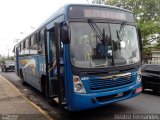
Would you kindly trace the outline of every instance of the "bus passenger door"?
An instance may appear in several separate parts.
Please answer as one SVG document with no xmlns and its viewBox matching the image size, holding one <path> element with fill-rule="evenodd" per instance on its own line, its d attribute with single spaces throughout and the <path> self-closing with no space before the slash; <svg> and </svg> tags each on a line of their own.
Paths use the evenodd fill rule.
<svg viewBox="0 0 160 120">
<path fill-rule="evenodd" d="M 46 30 L 45 34 L 46 38 L 45 43 L 45 52 L 46 66 L 46 70 L 47 80 L 45 84 L 49 85 L 48 86 L 48 96 L 51 97 L 56 97 L 58 96 L 57 91 L 57 78 L 55 74 L 56 60 L 56 48 L 55 41 L 53 36 L 54 32 L 53 28 L 49 30 Z"/>
<path fill-rule="evenodd" d="M 52 29 L 46 31 L 46 41 L 45 45 L 46 51 L 46 70 L 49 86 L 49 95 L 50 97 L 54 97 L 54 100 L 59 103 L 60 106 L 65 105 L 65 91 L 63 77 L 64 77 L 63 70 L 64 72 L 63 59 L 63 46 L 61 41 L 60 40 L 60 29 L 59 24 L 55 24 L 54 28 L 50 28 Z"/>
<path fill-rule="evenodd" d="M 58 102 L 60 106 L 65 106 L 66 104 L 66 97 L 65 92 L 66 88 L 65 90 L 65 85 L 64 81 L 65 81 L 64 64 L 64 56 L 63 52 L 64 52 L 63 44 L 61 40 L 61 23 L 55 23 L 54 26 L 54 36 L 56 48 L 56 66 L 57 70 L 56 71 L 57 75 L 56 73 L 57 81 L 57 89 L 58 99 L 57 103 Z"/>
</svg>

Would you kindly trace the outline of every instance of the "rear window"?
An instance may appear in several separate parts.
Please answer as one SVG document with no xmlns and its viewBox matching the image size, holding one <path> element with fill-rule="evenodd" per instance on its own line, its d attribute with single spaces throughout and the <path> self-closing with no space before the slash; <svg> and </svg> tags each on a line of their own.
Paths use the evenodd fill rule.
<svg viewBox="0 0 160 120">
<path fill-rule="evenodd" d="M 145 72 L 153 73 L 158 74 L 160 74 L 160 66 L 158 65 L 150 65 L 145 68 Z"/>
<path fill-rule="evenodd" d="M 6 63 L 4 64 L 14 64 L 14 61 L 8 60 L 4 62 Z"/>
</svg>

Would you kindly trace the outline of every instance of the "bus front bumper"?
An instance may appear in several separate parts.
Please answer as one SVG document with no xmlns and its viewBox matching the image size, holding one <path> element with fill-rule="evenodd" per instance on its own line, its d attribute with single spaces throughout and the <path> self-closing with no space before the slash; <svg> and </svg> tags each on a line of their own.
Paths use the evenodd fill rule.
<svg viewBox="0 0 160 120">
<path fill-rule="evenodd" d="M 127 87 L 111 91 L 102 92 L 98 93 L 84 94 L 72 93 L 71 91 L 69 94 L 70 98 L 69 103 L 67 107 L 68 110 L 71 111 L 79 111 L 93 108 L 97 107 L 102 106 L 116 102 L 131 98 L 136 96 L 139 95 L 142 90 L 142 86 L 141 82 L 139 82 L 134 85 Z"/>
</svg>

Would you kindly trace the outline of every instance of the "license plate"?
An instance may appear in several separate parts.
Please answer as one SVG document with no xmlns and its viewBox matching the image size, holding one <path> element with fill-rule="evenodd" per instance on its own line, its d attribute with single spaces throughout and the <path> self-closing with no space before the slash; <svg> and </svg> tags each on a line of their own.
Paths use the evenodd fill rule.
<svg viewBox="0 0 160 120">
<path fill-rule="evenodd" d="M 122 97 L 123 95 L 123 91 L 122 93 L 118 93 L 116 97 Z"/>
</svg>

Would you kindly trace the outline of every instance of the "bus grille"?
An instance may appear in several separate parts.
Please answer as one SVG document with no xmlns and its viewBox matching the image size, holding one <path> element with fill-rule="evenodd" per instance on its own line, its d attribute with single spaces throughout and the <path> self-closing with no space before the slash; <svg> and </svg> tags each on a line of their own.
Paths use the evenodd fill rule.
<svg viewBox="0 0 160 120">
<path fill-rule="evenodd" d="M 119 77 L 115 79 L 111 78 L 105 79 L 91 79 L 90 82 L 90 89 L 93 90 L 94 90 L 109 89 L 117 87 L 119 87 L 130 84 L 134 82 L 132 78 L 132 76 L 122 76 L 124 77 Z"/>
</svg>

